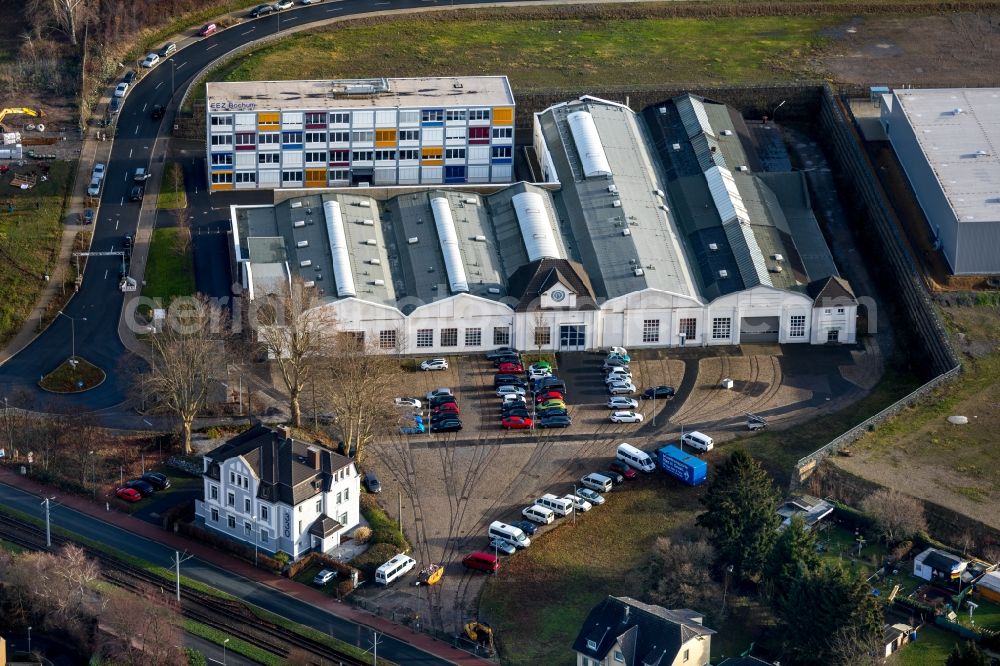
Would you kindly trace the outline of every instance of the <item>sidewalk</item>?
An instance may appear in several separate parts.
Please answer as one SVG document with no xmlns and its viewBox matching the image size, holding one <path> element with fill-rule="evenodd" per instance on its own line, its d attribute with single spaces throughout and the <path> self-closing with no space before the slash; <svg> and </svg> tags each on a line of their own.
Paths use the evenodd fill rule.
<svg viewBox="0 0 1000 666">
<path fill-rule="evenodd" d="M 238 559 L 226 555 L 195 541 L 183 538 L 125 514 L 105 511 L 102 507 L 86 499 L 72 495 L 63 495 L 58 499 L 61 504 L 91 517 L 170 548 L 189 553 L 204 561 L 353 622 L 379 631 L 459 666 L 496 666 L 492 662 L 476 657 L 426 635 L 336 601 L 318 591 L 290 580 L 270 574 Z M 18 475 L 4 466 L 0 471 L 0 481 L 15 488 L 41 496 L 51 492 L 50 488 Z"/>
</svg>

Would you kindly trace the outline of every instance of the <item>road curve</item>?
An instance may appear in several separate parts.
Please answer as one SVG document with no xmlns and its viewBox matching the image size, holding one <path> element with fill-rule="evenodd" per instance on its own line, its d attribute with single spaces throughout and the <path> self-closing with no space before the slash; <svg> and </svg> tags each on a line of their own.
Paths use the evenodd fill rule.
<svg viewBox="0 0 1000 666">
<path fill-rule="evenodd" d="M 165 106 L 177 95 L 181 95 L 201 71 L 213 61 L 251 41 L 334 18 L 364 14 L 372 11 L 389 12 L 450 6 L 444 0 L 386 0 L 374 3 L 361 0 L 324 0 L 315 5 L 300 6 L 259 19 L 249 20 L 188 45 L 161 63 L 133 85 L 119 112 L 116 136 L 107 168 L 98 219 L 95 223 L 91 251 L 121 251 L 125 234 L 136 236 L 141 204 L 128 201 L 132 174 L 137 167 L 149 167 L 153 146 L 160 132 L 162 121 L 150 119 L 150 109 L 155 105 Z M 75 345 L 77 353 L 107 371 L 108 378 L 101 386 L 78 395 L 54 395 L 37 388 L 37 381 L 70 356 L 74 325 L 66 317 L 57 317 L 43 333 L 0 367 L 0 395 L 11 397 L 12 404 L 41 411 L 70 413 L 103 410 L 121 404 L 128 395 L 128 364 L 142 364 L 141 360 L 127 352 L 118 335 L 118 321 L 126 298 L 136 298 L 136 294 L 125 295 L 118 291 L 120 260 L 115 256 L 89 258 L 82 286 L 63 311 L 75 320 Z M 462 0 L 461 5 L 495 4 L 514 0 Z"/>
</svg>

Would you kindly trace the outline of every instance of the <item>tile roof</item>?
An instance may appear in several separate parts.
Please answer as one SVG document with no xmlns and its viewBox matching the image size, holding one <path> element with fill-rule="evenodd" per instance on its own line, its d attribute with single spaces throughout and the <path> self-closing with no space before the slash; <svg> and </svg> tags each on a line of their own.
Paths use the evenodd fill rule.
<svg viewBox="0 0 1000 666">
<path fill-rule="evenodd" d="M 847 298 L 849 302 L 857 302 L 854 293 L 849 283 L 842 278 L 835 276 L 814 281 L 809 284 L 807 288 L 807 292 L 814 300 L 814 307 L 824 307 L 823 302 L 827 299 L 832 299 L 836 301 Z"/>
<path fill-rule="evenodd" d="M 540 259 L 523 266 L 511 276 L 509 283 L 510 294 L 520 299 L 515 307 L 515 311 L 528 311 L 539 295 L 559 281 L 571 288 L 577 295 L 577 309 L 592 309 L 596 306 L 587 307 L 588 300 L 593 305 L 595 296 L 589 277 L 581 264 L 564 259 Z"/>
</svg>

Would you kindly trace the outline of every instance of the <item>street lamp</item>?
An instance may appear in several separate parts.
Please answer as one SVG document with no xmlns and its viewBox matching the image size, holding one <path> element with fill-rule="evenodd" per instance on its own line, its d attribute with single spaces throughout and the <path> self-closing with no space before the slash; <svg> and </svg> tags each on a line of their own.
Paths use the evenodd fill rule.
<svg viewBox="0 0 1000 666">
<path fill-rule="evenodd" d="M 773 123 L 776 123 L 776 114 L 778 109 L 779 109 L 786 104 L 787 100 L 782 100 L 775 108 L 772 114 L 772 118 L 771 119 Z"/>
<path fill-rule="evenodd" d="M 28 650 L 29 656 L 31 653 L 31 634 L 32 628 L 30 625 L 28 628 Z"/>
<path fill-rule="evenodd" d="M 231 639 L 227 638 L 223 641 L 223 662 L 224 666 L 225 666 L 227 662 L 226 657 L 226 651 L 227 645 L 230 640 Z"/>
<path fill-rule="evenodd" d="M 65 314 L 61 309 L 58 314 L 70 319 L 71 323 L 71 359 L 75 357 L 75 321 L 78 320 L 83 321 L 87 321 L 87 317 L 79 317 L 75 318 Z"/>
</svg>

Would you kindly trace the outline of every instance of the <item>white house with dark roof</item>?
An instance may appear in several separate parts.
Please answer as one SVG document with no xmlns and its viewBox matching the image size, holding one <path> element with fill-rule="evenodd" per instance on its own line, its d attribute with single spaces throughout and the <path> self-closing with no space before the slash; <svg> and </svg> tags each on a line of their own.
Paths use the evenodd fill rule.
<svg viewBox="0 0 1000 666">
<path fill-rule="evenodd" d="M 656 605 L 646 604 L 630 598 L 609 596 L 591 610 L 573 644 L 579 666 L 704 666 L 710 663 L 711 637 L 716 632 L 703 626 L 701 614 L 689 609 L 670 610 Z"/>
<path fill-rule="evenodd" d="M 968 561 L 958 556 L 939 549 L 928 548 L 914 558 L 914 576 L 929 581 L 941 580 L 946 582 L 959 579 L 968 566 Z"/>
<path fill-rule="evenodd" d="M 196 518 L 205 528 L 270 553 L 282 551 L 296 559 L 310 551 L 327 552 L 340 544 L 341 537 L 359 524 L 360 475 L 353 461 L 317 443 L 312 444 L 291 438 L 287 428 L 280 427 L 273 429 L 259 424 L 204 455 L 203 498 L 196 501 Z"/>
</svg>

